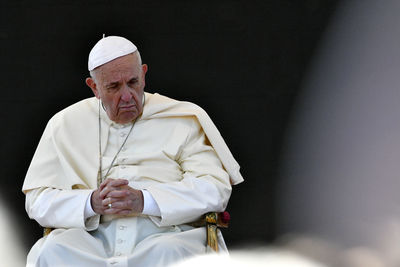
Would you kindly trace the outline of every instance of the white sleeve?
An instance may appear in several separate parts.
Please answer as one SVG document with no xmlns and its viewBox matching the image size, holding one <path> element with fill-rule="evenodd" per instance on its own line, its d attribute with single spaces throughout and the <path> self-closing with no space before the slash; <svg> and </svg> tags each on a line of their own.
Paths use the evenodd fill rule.
<svg viewBox="0 0 400 267">
<path fill-rule="evenodd" d="M 97 229 L 99 223 L 100 215 L 97 215 L 85 218 L 85 211 L 88 200 L 90 197 L 92 190 L 87 189 L 67 190 L 63 190 L 51 188 L 39 188 L 28 191 L 26 194 L 26 210 L 30 218 L 36 220 L 42 227 L 61 228 L 83 228 L 88 231 Z"/>
<path fill-rule="evenodd" d="M 145 190 L 141 190 L 143 194 L 144 204 L 142 214 L 153 216 L 161 216 L 161 212 L 158 206 L 158 205 L 151 194 L 148 191 L 144 189 Z"/>
<path fill-rule="evenodd" d="M 146 188 L 157 203 L 161 213 L 161 217 L 149 217 L 159 226 L 177 225 L 192 222 L 197 220 L 205 213 L 214 211 L 217 212 L 224 211 L 227 205 L 232 190 L 228 174 L 224 169 L 220 160 L 206 138 L 204 133 L 197 121 L 193 120 L 190 132 L 180 155 L 177 161 L 184 172 L 182 180 L 168 183 L 159 183 L 151 185 Z"/>
</svg>

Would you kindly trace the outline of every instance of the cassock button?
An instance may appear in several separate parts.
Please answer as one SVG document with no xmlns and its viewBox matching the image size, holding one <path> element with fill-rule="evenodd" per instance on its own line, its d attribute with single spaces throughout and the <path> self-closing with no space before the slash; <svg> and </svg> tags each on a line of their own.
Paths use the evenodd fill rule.
<svg viewBox="0 0 400 267">
<path fill-rule="evenodd" d="M 122 255 L 121 252 L 117 252 L 116 254 L 117 256 L 121 256 Z"/>
<path fill-rule="evenodd" d="M 120 244 L 124 241 L 122 239 L 118 239 L 117 242 L 118 243 Z"/>
<path fill-rule="evenodd" d="M 124 226 L 119 226 L 120 231 L 121 230 L 124 230 Z"/>
<path fill-rule="evenodd" d="M 125 137 L 126 135 L 126 133 L 122 132 L 120 134 L 121 137 Z"/>
</svg>

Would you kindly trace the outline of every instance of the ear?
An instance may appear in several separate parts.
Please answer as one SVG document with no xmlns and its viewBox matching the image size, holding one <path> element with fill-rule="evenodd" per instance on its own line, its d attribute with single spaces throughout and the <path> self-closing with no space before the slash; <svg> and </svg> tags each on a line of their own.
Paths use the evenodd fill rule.
<svg viewBox="0 0 400 267">
<path fill-rule="evenodd" d="M 142 67 L 142 72 L 143 78 L 144 78 L 148 70 L 148 65 L 147 64 L 143 64 Z"/>
<path fill-rule="evenodd" d="M 100 97 L 95 81 L 94 82 L 93 78 L 89 77 L 88 79 L 87 77 L 85 81 L 88 86 L 89 86 L 96 97 L 96 98 L 100 99 Z"/>
<path fill-rule="evenodd" d="M 144 88 L 145 85 L 145 77 L 148 70 L 148 66 L 147 64 L 143 64 L 142 67 L 142 74 L 141 72 L 142 78 L 142 84 Z"/>
</svg>

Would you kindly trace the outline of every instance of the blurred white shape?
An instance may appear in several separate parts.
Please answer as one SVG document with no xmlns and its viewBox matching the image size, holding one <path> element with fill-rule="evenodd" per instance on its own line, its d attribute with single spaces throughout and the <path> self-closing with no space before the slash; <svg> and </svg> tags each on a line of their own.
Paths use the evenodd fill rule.
<svg viewBox="0 0 400 267">
<path fill-rule="evenodd" d="M 335 266 L 348 267 L 387 267 L 386 263 L 383 260 L 381 256 L 378 252 L 366 247 L 356 247 L 347 250 L 342 253 L 337 259 Z"/>
<path fill-rule="evenodd" d="M 280 233 L 294 232 L 315 235 L 342 245 L 345 253 L 351 258 L 364 257 L 376 258 L 376 267 L 384 261 L 384 266 L 400 266 L 400 102 L 400 22 L 398 14 L 400 7 L 400 1 L 353 0 L 343 2 L 325 36 L 304 85 L 287 136 L 286 148 L 283 155 L 282 178 L 278 193 L 277 228 Z"/>
<path fill-rule="evenodd" d="M 308 259 L 293 252 L 275 249 L 265 248 L 258 248 L 251 251 L 246 250 L 234 251 L 229 255 L 225 255 L 209 254 L 188 259 L 172 266 L 175 267 L 199 267 L 197 266 L 222 267 L 228 266 L 231 267 L 259 267 L 263 266 L 274 267 L 325 267 L 325 265 L 320 264 Z"/>
<path fill-rule="evenodd" d="M 19 224 L 14 222 L 12 218 L 7 210 L 4 206 L 0 204 L 0 262 L 0 266 L 15 267 L 20 267 L 25 266 L 26 262 L 26 257 L 25 252 L 20 242 L 20 238 L 17 227 Z"/>
<path fill-rule="evenodd" d="M 345 249 L 337 244 L 317 237 L 311 236 L 289 234 L 280 238 L 279 243 L 282 248 L 295 252 L 308 258 L 317 260 L 318 262 L 322 262 L 328 266 L 335 267 L 387 267 L 387 257 L 385 257 L 376 249 L 365 247 L 353 247 Z"/>
<path fill-rule="evenodd" d="M 308 258 L 317 260 L 318 262 L 322 262 L 329 266 L 333 266 L 337 258 L 339 258 L 341 251 L 341 247 L 334 243 L 314 236 L 308 235 L 291 234 L 287 234 L 280 237 L 276 244 L 287 250 L 295 252 Z"/>
</svg>

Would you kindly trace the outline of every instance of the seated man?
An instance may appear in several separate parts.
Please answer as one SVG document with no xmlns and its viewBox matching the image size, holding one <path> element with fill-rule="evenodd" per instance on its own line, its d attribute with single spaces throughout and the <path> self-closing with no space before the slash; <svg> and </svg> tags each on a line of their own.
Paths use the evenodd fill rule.
<svg viewBox="0 0 400 267">
<path fill-rule="evenodd" d="M 206 233 L 204 227 L 196 228 L 190 225 L 207 212 L 225 210 L 231 193 L 231 184 L 240 183 L 243 179 L 239 172 L 239 167 L 208 115 L 199 107 L 191 103 L 177 101 L 160 95 L 144 93 L 147 65 L 142 64 L 140 55 L 135 45 L 125 38 L 112 36 L 101 39 L 90 51 L 88 64 L 90 75 L 86 82 L 96 96 L 72 105 L 57 113 L 48 123 L 35 153 L 24 182 L 23 191 L 26 195 L 26 209 L 30 217 L 44 227 L 56 228 L 50 234 L 40 239 L 28 254 L 28 266 L 164 266 L 190 256 L 205 253 Z M 220 249 L 227 250 L 219 233 Z"/>
</svg>

